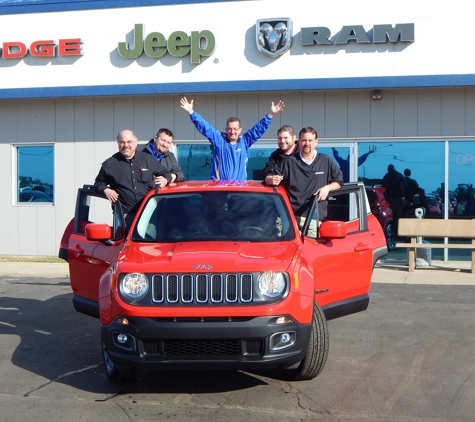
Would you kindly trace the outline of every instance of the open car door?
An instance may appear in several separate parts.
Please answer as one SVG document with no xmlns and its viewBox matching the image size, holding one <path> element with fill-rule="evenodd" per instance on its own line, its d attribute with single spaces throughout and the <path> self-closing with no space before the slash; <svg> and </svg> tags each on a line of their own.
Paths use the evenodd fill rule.
<svg viewBox="0 0 475 422">
<path fill-rule="evenodd" d="M 373 266 L 373 249 L 382 246 L 374 244 L 374 238 L 381 239 L 368 229 L 368 204 L 363 184 L 347 183 L 341 189 L 330 192 L 328 199 L 327 218 L 317 226 L 317 236 L 308 237 L 309 227 L 319 221 L 317 201 L 316 198 L 302 232 L 304 244 L 303 255 L 311 265 L 315 279 L 315 299 L 323 309 L 328 320 L 367 309 L 369 301 L 369 291 L 371 282 Z"/>
<path fill-rule="evenodd" d="M 73 303 L 77 311 L 99 318 L 98 294 L 100 278 L 109 267 L 116 259 L 124 244 L 125 236 L 125 225 L 122 207 L 118 201 L 111 204 L 105 196 L 96 193 L 92 186 L 85 186 L 78 191 L 73 229 L 68 242 L 68 256 L 71 286 L 74 294 Z M 86 226 L 92 223 L 107 223 L 111 229 L 111 238 L 103 241 L 87 240 L 86 235 Z"/>
</svg>

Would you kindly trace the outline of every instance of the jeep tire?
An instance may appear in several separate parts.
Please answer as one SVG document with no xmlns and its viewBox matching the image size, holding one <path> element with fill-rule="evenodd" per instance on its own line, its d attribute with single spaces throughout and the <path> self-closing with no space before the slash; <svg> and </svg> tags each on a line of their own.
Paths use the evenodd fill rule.
<svg viewBox="0 0 475 422">
<path fill-rule="evenodd" d="M 297 364 L 289 368 L 281 368 L 283 373 L 287 379 L 295 381 L 302 380 L 310 380 L 318 376 L 325 366 L 329 350 L 329 338 L 327 322 L 324 314 L 319 305 L 315 302 L 313 313 L 312 328 L 305 357 Z"/>
</svg>

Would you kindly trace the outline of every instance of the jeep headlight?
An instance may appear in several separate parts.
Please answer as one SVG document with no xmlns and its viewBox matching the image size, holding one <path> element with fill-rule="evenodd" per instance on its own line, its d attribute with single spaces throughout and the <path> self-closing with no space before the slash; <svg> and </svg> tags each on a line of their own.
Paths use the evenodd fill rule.
<svg viewBox="0 0 475 422">
<path fill-rule="evenodd" d="M 277 297 L 283 294 L 286 288 L 286 279 L 283 273 L 277 272 L 268 271 L 260 274 L 258 278 L 258 288 L 261 295 L 273 298 Z"/>
<path fill-rule="evenodd" d="M 143 297 L 147 292 L 149 288 L 149 283 L 148 279 L 144 274 L 140 273 L 131 273 L 124 276 L 121 282 L 121 292 L 126 296 L 132 299 L 137 299 Z"/>
</svg>

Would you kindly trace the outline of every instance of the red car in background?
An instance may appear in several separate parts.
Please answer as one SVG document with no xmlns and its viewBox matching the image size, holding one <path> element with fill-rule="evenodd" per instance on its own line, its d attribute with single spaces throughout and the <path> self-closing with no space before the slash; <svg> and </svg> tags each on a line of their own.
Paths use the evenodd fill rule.
<svg viewBox="0 0 475 422">
<path fill-rule="evenodd" d="M 426 212 L 425 217 L 440 217 L 442 216 L 442 212 L 441 207 L 435 195 L 434 195 L 429 194 L 425 195 L 426 208 Z M 417 193 L 414 197 L 413 202 L 416 207 L 418 206 L 422 206 L 420 197 Z"/>
<path fill-rule="evenodd" d="M 383 187 L 376 186 L 374 187 L 365 187 L 367 196 L 370 204 L 371 211 L 380 223 L 386 238 L 388 250 L 393 251 L 395 248 L 395 232 L 393 222 L 393 214 L 389 204 L 386 198 L 386 189 Z"/>
</svg>

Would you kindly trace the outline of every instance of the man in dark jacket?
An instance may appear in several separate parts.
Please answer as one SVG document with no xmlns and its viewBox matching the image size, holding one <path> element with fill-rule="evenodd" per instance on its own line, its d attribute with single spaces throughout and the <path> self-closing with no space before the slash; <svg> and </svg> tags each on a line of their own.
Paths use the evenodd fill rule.
<svg viewBox="0 0 475 422">
<path fill-rule="evenodd" d="M 172 145 L 174 136 L 172 132 L 165 128 L 161 128 L 154 137 L 154 138 L 150 140 L 143 150 L 143 152 L 153 155 L 171 174 L 172 178 L 171 182 L 177 182 L 184 181 L 184 174 L 182 170 L 179 166 L 173 153 L 169 150 Z"/>
<path fill-rule="evenodd" d="M 404 170 L 404 174 L 406 181 L 407 187 L 405 197 L 405 199 L 411 203 L 413 202 L 414 195 L 418 194 L 420 189 L 418 182 L 414 179 L 410 177 L 412 173 L 410 169 L 406 169 Z"/>
<path fill-rule="evenodd" d="M 289 125 L 283 125 L 277 132 L 277 141 L 279 148 L 272 152 L 263 171 L 264 178 L 266 185 L 277 185 L 280 180 L 280 177 L 274 174 L 274 168 L 286 157 L 299 151 L 298 142 L 293 127 Z"/>
<path fill-rule="evenodd" d="M 407 188 L 407 183 L 405 177 L 401 173 L 396 170 L 394 165 L 390 164 L 387 169 L 388 170 L 387 174 L 383 177 L 382 186 L 385 187 L 389 204 L 390 204 L 393 215 L 394 226 L 397 232 L 399 218 L 403 216 L 405 201 L 405 196 Z"/>
<path fill-rule="evenodd" d="M 119 133 L 117 139 L 119 151 L 102 163 L 101 168 L 95 180 L 95 190 L 100 193 L 104 194 L 110 202 L 120 201 L 123 209 L 127 227 L 131 224 L 141 202 L 149 190 L 153 189 L 157 185 L 164 188 L 171 180 L 170 172 L 161 164 L 155 160 L 149 155 L 137 150 L 137 136 L 132 130 L 124 130 Z M 163 181 L 159 181 L 160 177 Z"/>
</svg>

